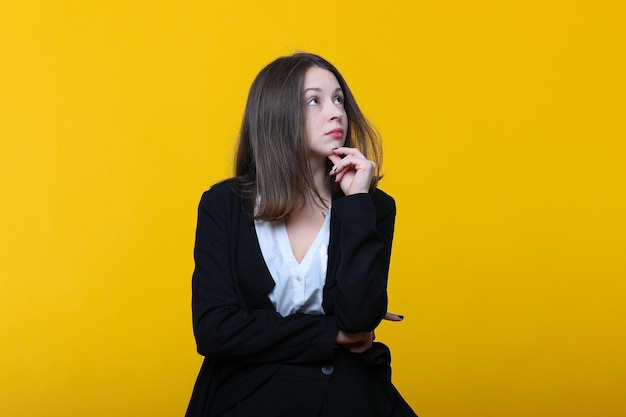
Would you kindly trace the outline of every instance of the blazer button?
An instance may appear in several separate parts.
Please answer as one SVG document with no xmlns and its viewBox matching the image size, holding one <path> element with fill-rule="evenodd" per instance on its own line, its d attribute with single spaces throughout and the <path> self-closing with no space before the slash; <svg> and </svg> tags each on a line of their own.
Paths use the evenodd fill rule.
<svg viewBox="0 0 626 417">
<path fill-rule="evenodd" d="M 334 370 L 334 369 L 333 365 L 328 364 L 321 366 L 321 372 L 325 375 L 329 376 L 333 374 Z"/>
</svg>

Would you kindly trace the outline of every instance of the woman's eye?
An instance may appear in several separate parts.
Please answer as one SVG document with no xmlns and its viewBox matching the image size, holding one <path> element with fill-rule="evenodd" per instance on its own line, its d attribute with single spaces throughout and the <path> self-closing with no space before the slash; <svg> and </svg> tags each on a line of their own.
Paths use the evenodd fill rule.
<svg viewBox="0 0 626 417">
<path fill-rule="evenodd" d="M 317 105 L 319 103 L 317 98 L 315 97 L 311 97 L 313 98 L 309 98 L 307 102 L 307 105 Z"/>
<path fill-rule="evenodd" d="M 344 98 L 341 96 L 336 96 L 334 100 L 335 104 L 343 104 L 344 102 Z"/>
</svg>

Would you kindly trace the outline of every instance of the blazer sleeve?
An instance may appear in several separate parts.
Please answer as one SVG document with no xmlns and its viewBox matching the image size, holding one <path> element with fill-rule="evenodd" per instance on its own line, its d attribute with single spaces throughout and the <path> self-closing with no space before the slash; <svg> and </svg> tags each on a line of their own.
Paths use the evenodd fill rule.
<svg viewBox="0 0 626 417">
<path fill-rule="evenodd" d="M 205 356 L 226 357 L 240 362 L 255 363 L 281 362 L 290 363 L 324 362 L 331 359 L 337 327 L 332 316 L 296 314 L 283 317 L 273 309 L 252 309 L 246 306 L 241 295 L 235 269 L 234 248 L 237 243 L 233 241 L 238 234 L 232 233 L 233 222 L 239 222 L 239 198 L 234 198 L 230 187 L 217 185 L 203 194 L 199 206 L 194 254 L 195 264 L 192 280 L 192 307 L 194 332 L 198 352 Z"/>
<path fill-rule="evenodd" d="M 395 200 L 380 190 L 376 190 L 370 194 L 359 194 L 341 197 L 333 201 L 331 223 L 331 239 L 329 271 L 332 284 L 327 287 L 324 307 L 327 314 L 333 315 L 339 328 L 348 332 L 363 332 L 375 330 L 387 311 L 387 285 L 396 211 Z"/>
</svg>

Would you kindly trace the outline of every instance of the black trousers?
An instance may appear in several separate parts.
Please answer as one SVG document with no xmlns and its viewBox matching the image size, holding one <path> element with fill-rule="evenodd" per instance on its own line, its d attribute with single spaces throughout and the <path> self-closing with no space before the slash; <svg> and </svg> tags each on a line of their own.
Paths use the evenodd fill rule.
<svg viewBox="0 0 626 417">
<path fill-rule="evenodd" d="M 375 363 L 368 363 L 368 357 L 361 357 L 342 349 L 337 349 L 332 363 L 317 365 L 282 365 L 278 372 L 254 392 L 224 413 L 221 417 L 381 417 L 417 417 L 392 385 L 389 362 Z"/>
</svg>

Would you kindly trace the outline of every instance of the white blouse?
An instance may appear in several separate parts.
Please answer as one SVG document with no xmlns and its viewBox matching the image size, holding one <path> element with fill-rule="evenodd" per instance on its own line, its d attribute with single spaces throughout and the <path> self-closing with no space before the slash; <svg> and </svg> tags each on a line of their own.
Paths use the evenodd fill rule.
<svg viewBox="0 0 626 417">
<path fill-rule="evenodd" d="M 324 210 L 325 220 L 318 234 L 300 263 L 296 260 L 291 247 L 284 221 L 255 221 L 255 227 L 262 254 L 266 264 L 276 284 L 269 296 L 278 313 L 284 317 L 295 313 L 316 314 L 325 314 L 322 307 L 323 291 L 326 277 L 330 231 L 330 208 Z"/>
</svg>

